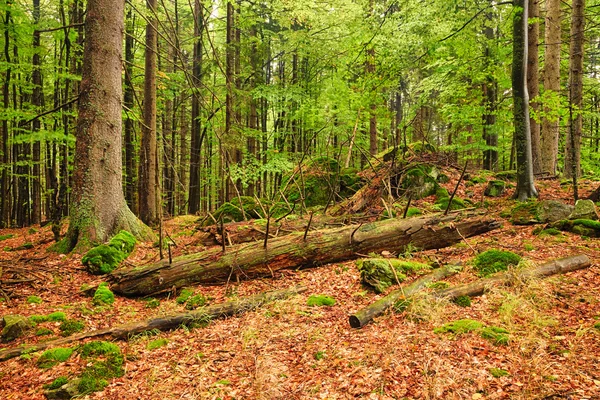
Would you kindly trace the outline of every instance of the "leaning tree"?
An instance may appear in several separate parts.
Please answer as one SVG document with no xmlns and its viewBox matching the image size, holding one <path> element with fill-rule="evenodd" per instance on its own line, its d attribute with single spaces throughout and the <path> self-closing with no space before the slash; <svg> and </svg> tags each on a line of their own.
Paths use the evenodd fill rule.
<svg viewBox="0 0 600 400">
<path fill-rule="evenodd" d="M 122 65 L 121 60 L 124 25 L 124 0 L 89 0 L 86 15 L 82 78 L 80 86 L 79 111 L 76 133 L 75 165 L 73 176 L 73 190 L 69 229 L 60 249 L 68 251 L 76 248 L 84 248 L 95 242 L 103 242 L 119 230 L 124 229 L 141 238 L 152 236 L 151 230 L 138 220 L 126 204 L 122 189 L 122 176 L 121 111 L 122 90 L 121 77 Z"/>
</svg>

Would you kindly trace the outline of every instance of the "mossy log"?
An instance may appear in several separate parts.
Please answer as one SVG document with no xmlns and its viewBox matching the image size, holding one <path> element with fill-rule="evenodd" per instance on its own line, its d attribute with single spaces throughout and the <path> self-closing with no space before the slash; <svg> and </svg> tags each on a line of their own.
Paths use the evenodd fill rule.
<svg viewBox="0 0 600 400">
<path fill-rule="evenodd" d="M 535 278 L 542 278 L 557 274 L 561 274 L 590 267 L 591 263 L 590 259 L 585 255 L 575 255 L 551 261 L 536 267 L 525 269 L 511 273 L 507 272 L 499 273 L 489 278 L 483 279 L 467 284 L 457 286 L 442 290 L 435 293 L 435 297 L 453 300 L 462 296 L 468 296 L 472 297 L 481 295 L 487 290 L 492 287 L 502 285 L 506 285 L 515 280 L 525 280 Z"/>
<path fill-rule="evenodd" d="M 0 361 L 4 361 L 21 355 L 39 351 L 49 348 L 63 346 L 89 338 L 106 337 L 116 339 L 126 339 L 133 335 L 143 332 L 157 329 L 163 331 L 173 329 L 183 325 L 188 326 L 195 323 L 207 322 L 214 319 L 238 314 L 255 309 L 266 303 L 287 298 L 306 291 L 306 287 L 296 286 L 288 289 L 267 292 L 222 303 L 183 313 L 170 314 L 137 322 L 125 324 L 110 328 L 76 334 L 63 338 L 41 343 L 0 350 Z"/>
<path fill-rule="evenodd" d="M 393 291 L 389 294 L 357 312 L 349 317 L 349 323 L 352 328 L 361 328 L 376 317 L 383 313 L 399 301 L 412 295 L 424 288 L 430 283 L 443 279 L 456 273 L 460 267 L 448 265 L 437 269 L 431 273 L 416 280 L 410 284 Z"/>
<path fill-rule="evenodd" d="M 213 284 L 224 283 L 232 280 L 268 276 L 281 269 L 315 266 L 357 258 L 359 254 L 384 251 L 397 252 L 404 251 L 408 245 L 422 250 L 442 248 L 458 242 L 464 238 L 488 232 L 501 226 L 495 220 L 481 217 L 478 213 L 455 213 L 447 216 L 436 216 L 422 217 L 400 220 L 393 219 L 358 225 L 314 231 L 305 236 L 305 232 L 298 232 L 270 240 L 265 248 L 260 244 L 235 245 L 226 249 L 225 253 L 219 248 L 176 258 L 171 263 L 167 260 L 144 266 L 123 268 L 116 270 L 110 275 L 111 289 L 116 293 L 128 296 L 144 296 L 194 284 Z"/>
</svg>

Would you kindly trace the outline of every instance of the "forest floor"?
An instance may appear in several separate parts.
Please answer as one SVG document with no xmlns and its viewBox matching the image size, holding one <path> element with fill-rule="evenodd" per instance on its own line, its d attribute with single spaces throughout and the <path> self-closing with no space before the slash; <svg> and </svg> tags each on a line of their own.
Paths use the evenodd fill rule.
<svg viewBox="0 0 600 400">
<path fill-rule="evenodd" d="M 420 298 L 402 313 L 387 313 L 361 329 L 351 329 L 347 316 L 381 297 L 362 287 L 354 261 L 309 269 L 279 271 L 273 277 L 218 286 L 206 286 L 195 288 L 214 304 L 228 299 L 301 284 L 310 288 L 307 292 L 288 299 L 267 304 L 254 311 L 209 323 L 207 327 L 139 335 L 117 343 L 125 355 L 125 376 L 111 380 L 104 391 L 90 394 L 89 399 L 297 399 L 600 399 L 600 329 L 595 328 L 600 319 L 600 240 L 569 234 L 540 237 L 533 234 L 534 226 L 515 226 L 504 220 L 502 228 L 441 250 L 405 254 L 417 261 L 465 262 L 464 271 L 447 280 L 453 284 L 477 279 L 468 262 L 477 253 L 488 249 L 513 250 L 535 264 L 572 254 L 588 254 L 593 267 L 572 273 L 495 289 L 473 300 L 471 306 L 464 308 L 452 303 Z M 26 316 L 61 311 L 85 324 L 86 331 L 186 310 L 171 297 L 160 297 L 158 306 L 150 308 L 147 300 L 118 297 L 112 307 L 97 307 L 79 290 L 82 284 L 100 282 L 83 269 L 80 255 L 59 255 L 46 251 L 53 241 L 50 227 L 0 230 L 0 235 L 14 234 L 0 243 L 0 266 L 13 274 L 4 276 L 1 287 L 11 298 L 0 303 L 0 315 L 19 314 Z M 36 353 L 0 362 L 0 399 L 44 399 L 44 386 L 60 376 L 74 376 L 87 362 L 78 355 L 49 369 L 39 369 Z M 434 333 L 434 328 L 458 319 L 472 319 L 510 331 L 507 345 L 496 345 L 473 332 L 459 335 Z M 200 248 L 193 235 L 197 218 L 188 216 L 168 220 L 164 226 L 178 244 L 177 252 L 192 252 Z M 570 188 L 550 180 L 538 182 L 541 199 L 561 199 L 572 204 Z M 149 243 L 139 244 L 127 262 L 138 265 L 158 260 L 158 250 Z M 334 296 L 336 304 L 330 307 L 307 307 L 307 298 L 314 293 Z M 515 203 L 506 197 L 489 201 L 489 214 L 500 219 L 500 212 Z M 36 342 L 42 339 L 31 335 L 0 347 Z M 469 188 L 472 199 L 482 199 L 483 184 Z M 587 195 L 598 183 L 582 182 L 581 195 Z M 44 324 L 58 337 L 58 322 Z M 149 343 L 163 338 L 162 346 L 150 351 Z M 41 296 L 41 304 L 29 304 L 28 296 Z M 33 249 L 14 250 L 25 243 L 33 243 Z M 8 281 L 25 278 L 33 281 L 17 283 Z"/>
</svg>

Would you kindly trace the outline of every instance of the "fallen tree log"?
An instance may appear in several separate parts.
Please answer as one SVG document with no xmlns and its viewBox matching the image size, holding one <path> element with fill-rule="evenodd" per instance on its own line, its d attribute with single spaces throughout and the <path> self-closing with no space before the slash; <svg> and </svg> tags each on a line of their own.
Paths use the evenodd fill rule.
<svg viewBox="0 0 600 400">
<path fill-rule="evenodd" d="M 449 265 L 436 269 L 431 273 L 416 280 L 412 283 L 394 291 L 389 294 L 357 312 L 349 317 L 349 323 L 352 328 L 361 328 L 373 319 L 383 313 L 399 301 L 412 295 L 424 288 L 430 283 L 443 279 L 456 273 L 461 268 L 456 266 Z"/>
<path fill-rule="evenodd" d="M 510 284 L 511 281 L 520 280 L 525 280 L 535 278 L 542 278 L 557 274 L 561 274 L 587 268 L 591 266 L 591 260 L 585 255 L 576 255 L 550 261 L 539 266 L 510 273 L 508 272 L 499 273 L 494 276 L 476 281 L 471 283 L 444 289 L 435 293 L 434 297 L 452 300 L 462 296 L 480 296 L 492 287 L 502 285 Z"/>
<path fill-rule="evenodd" d="M 266 303 L 287 298 L 306 291 L 306 286 L 296 286 L 291 288 L 263 293 L 209 306 L 189 312 L 166 315 L 137 322 L 125 324 L 110 328 L 87 332 L 79 333 L 63 338 L 41 343 L 0 350 L 0 362 L 25 354 L 40 351 L 52 347 L 64 346 L 84 339 L 100 337 L 118 339 L 126 339 L 135 334 L 156 329 L 163 331 L 173 329 L 183 325 L 187 326 L 197 322 L 207 322 L 211 320 L 243 313 L 257 308 Z"/>
<path fill-rule="evenodd" d="M 499 227 L 499 223 L 492 219 L 480 217 L 481 213 L 472 212 L 464 213 L 457 212 L 444 216 L 429 216 L 400 220 L 392 219 L 365 224 L 320 230 L 311 232 L 306 236 L 304 232 L 299 232 L 269 240 L 266 247 L 256 243 L 231 246 L 224 252 L 219 248 L 173 259 L 171 263 L 167 260 L 145 266 L 127 267 L 116 270 L 108 276 L 113 291 L 119 294 L 129 296 L 144 296 L 194 284 L 207 284 L 224 283 L 232 279 L 251 278 L 271 275 L 276 271 L 281 269 L 314 266 L 353 259 L 365 254 L 384 251 L 397 252 L 404 251 L 409 244 L 421 250 L 442 248 L 458 242 L 464 238 L 485 233 Z"/>
</svg>

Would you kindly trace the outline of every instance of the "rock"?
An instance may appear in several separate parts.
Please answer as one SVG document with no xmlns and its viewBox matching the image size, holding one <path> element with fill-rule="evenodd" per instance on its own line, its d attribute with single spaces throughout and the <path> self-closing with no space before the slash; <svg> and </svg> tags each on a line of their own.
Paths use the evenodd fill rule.
<svg viewBox="0 0 600 400">
<path fill-rule="evenodd" d="M 3 342 L 11 341 L 24 335 L 28 331 L 34 328 L 36 324 L 32 321 L 27 318 L 20 315 L 7 315 L 3 317 L 2 322 L 3 329 L 0 335 Z"/>
<path fill-rule="evenodd" d="M 593 201 L 589 200 L 578 200 L 575 205 L 575 207 L 571 214 L 567 218 L 571 220 L 584 219 L 595 220 L 599 220 L 599 219 L 596 207 Z"/>
<path fill-rule="evenodd" d="M 537 209 L 539 221 L 542 223 L 550 223 L 565 219 L 567 219 L 574 209 L 574 206 L 567 204 L 554 200 L 545 200 L 540 202 Z"/>
<path fill-rule="evenodd" d="M 76 379 L 67 383 L 56 389 L 49 389 L 45 391 L 45 395 L 47 399 L 62 400 L 69 400 L 81 394 L 78 389 L 79 379 Z"/>
<path fill-rule="evenodd" d="M 505 192 L 506 188 L 506 182 L 501 180 L 493 180 L 488 182 L 487 186 L 484 192 L 484 195 L 490 197 L 498 197 L 502 196 Z"/>
</svg>

